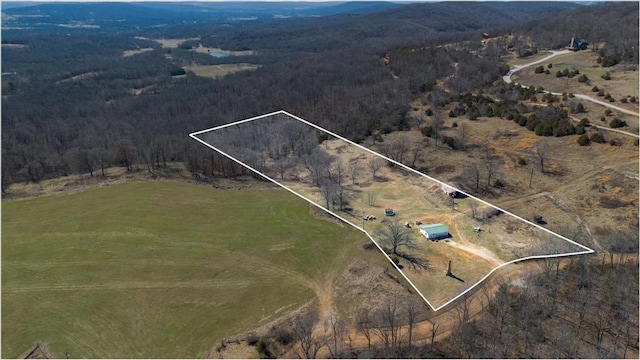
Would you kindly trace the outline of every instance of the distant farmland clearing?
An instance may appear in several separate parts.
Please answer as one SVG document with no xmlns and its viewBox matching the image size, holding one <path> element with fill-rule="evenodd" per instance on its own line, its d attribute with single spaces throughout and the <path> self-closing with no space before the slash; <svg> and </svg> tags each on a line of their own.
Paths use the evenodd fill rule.
<svg viewBox="0 0 640 360">
<path fill-rule="evenodd" d="M 220 338 L 248 330 L 277 318 L 315 298 L 313 289 L 326 281 L 326 277 L 343 271 L 364 240 L 361 232 L 312 217 L 307 203 L 284 190 L 217 190 L 209 187 L 169 182 L 139 182 L 96 188 L 72 195 L 44 197 L 3 203 L 2 224 L 2 348 L 4 357 L 16 357 L 38 342 L 46 344 L 56 356 L 95 358 L 202 358 Z"/>
<path fill-rule="evenodd" d="M 237 72 L 257 69 L 259 67 L 258 65 L 243 63 L 236 64 L 207 65 L 202 65 L 188 66 L 184 67 L 185 70 L 193 72 L 195 75 L 203 77 L 217 78 L 221 77 Z"/>
</svg>

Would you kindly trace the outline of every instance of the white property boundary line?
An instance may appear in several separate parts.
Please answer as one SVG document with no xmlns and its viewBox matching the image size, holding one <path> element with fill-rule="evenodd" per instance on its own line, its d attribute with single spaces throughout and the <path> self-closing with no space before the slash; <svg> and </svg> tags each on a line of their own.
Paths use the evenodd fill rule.
<svg viewBox="0 0 640 360">
<path fill-rule="evenodd" d="M 552 258 L 595 253 L 594 250 L 556 233 L 540 226 L 532 222 L 460 190 L 456 189 L 459 192 L 473 199 L 498 210 L 515 218 L 584 249 L 584 251 L 547 255 L 540 255 L 530 256 L 513 260 L 505 263 L 493 269 L 477 282 L 453 298 L 437 308 L 433 306 L 397 265 L 393 262 L 389 256 L 366 230 L 330 210 L 307 198 L 261 172 L 242 162 L 230 155 L 203 140 L 199 139 L 197 135 L 249 122 L 276 115 L 285 115 L 304 123 L 314 128 L 325 132 L 334 137 L 344 141 L 376 156 L 378 156 L 406 170 L 427 178 L 442 185 L 449 185 L 378 153 L 341 136 L 318 126 L 283 110 L 278 111 L 195 132 L 188 135 L 195 140 L 216 151 L 270 181 L 319 208 L 327 212 L 346 223 L 365 233 L 369 238 L 389 261 L 400 273 L 404 278 L 430 307 L 433 311 L 437 311 L 445 307 L 463 296 L 484 281 L 496 271 L 507 265 L 527 260 L 538 259 Z"/>
</svg>

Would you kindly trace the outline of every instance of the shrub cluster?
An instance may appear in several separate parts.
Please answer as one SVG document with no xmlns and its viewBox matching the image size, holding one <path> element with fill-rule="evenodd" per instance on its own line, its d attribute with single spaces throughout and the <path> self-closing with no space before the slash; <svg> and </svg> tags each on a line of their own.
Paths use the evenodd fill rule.
<svg viewBox="0 0 640 360">
<path fill-rule="evenodd" d="M 251 346 L 255 346 L 260 358 L 275 358 L 281 353 L 283 348 L 294 342 L 294 335 L 289 327 L 279 326 L 274 326 L 268 333 L 261 337 L 253 333 L 249 334 L 246 339 L 247 344 Z"/>
<path fill-rule="evenodd" d="M 577 143 L 581 146 L 587 146 L 591 143 L 590 142 L 589 138 L 587 134 L 582 134 L 584 135 L 579 136 L 577 140 Z"/>
<path fill-rule="evenodd" d="M 605 140 L 603 135 L 599 132 L 595 132 L 590 135 L 589 139 L 591 142 L 600 143 L 605 143 Z"/>
<path fill-rule="evenodd" d="M 621 59 L 621 54 L 617 53 L 612 54 L 608 55 L 605 55 L 601 53 L 601 54 L 597 59 L 597 63 L 601 64 L 604 67 L 610 67 L 615 65 L 619 63 Z"/>
<path fill-rule="evenodd" d="M 572 78 L 575 76 L 580 74 L 579 70 L 575 69 L 569 70 L 568 68 L 564 68 L 561 72 L 559 69 L 556 73 L 556 77 L 560 78 L 561 77 L 567 77 Z"/>
<path fill-rule="evenodd" d="M 422 135 L 426 137 L 430 137 L 432 136 L 434 132 L 434 128 L 431 126 L 427 126 L 420 129 Z"/>
<path fill-rule="evenodd" d="M 610 121 L 609 126 L 612 128 L 616 128 L 625 127 L 629 125 L 626 122 L 626 121 L 618 119 L 619 118 L 614 118 L 614 119 Z"/>
</svg>

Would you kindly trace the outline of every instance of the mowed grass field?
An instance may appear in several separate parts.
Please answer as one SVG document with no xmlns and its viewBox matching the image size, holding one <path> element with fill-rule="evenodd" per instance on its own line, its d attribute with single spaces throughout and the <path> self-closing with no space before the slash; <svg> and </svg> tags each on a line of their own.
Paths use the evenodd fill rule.
<svg viewBox="0 0 640 360">
<path fill-rule="evenodd" d="M 224 337 L 254 328 L 275 319 L 315 298 L 313 288 L 331 274 L 342 271 L 361 248 L 365 237 L 355 229 L 311 217 L 308 203 L 283 190 L 219 190 L 204 186 L 170 182 L 135 182 L 90 189 L 73 195 L 43 197 L 2 203 L 2 357 L 17 357 L 38 341 L 44 343 L 58 356 L 93 358 L 201 358 Z"/>
</svg>

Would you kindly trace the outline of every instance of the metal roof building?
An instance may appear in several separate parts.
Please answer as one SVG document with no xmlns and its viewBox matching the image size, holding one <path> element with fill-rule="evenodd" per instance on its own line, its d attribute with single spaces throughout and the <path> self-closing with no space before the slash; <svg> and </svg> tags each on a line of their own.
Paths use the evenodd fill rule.
<svg viewBox="0 0 640 360">
<path fill-rule="evenodd" d="M 432 240 L 436 240 L 445 238 L 449 237 L 448 227 L 443 224 L 433 224 L 429 225 L 419 226 L 420 231 L 427 239 Z"/>
</svg>

